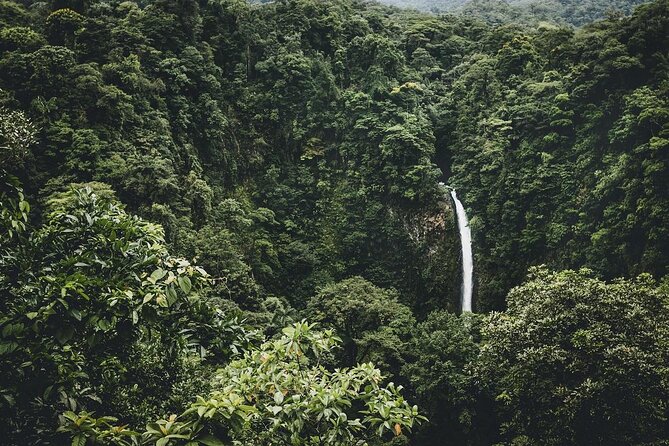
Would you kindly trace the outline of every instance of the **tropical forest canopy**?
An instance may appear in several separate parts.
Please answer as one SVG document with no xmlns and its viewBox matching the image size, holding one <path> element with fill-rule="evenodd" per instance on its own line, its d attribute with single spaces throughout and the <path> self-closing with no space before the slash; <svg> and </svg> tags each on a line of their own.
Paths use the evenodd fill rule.
<svg viewBox="0 0 669 446">
<path fill-rule="evenodd" d="M 535 24 L 541 21 L 566 25 L 581 26 L 610 15 L 621 14 L 630 14 L 637 5 L 646 2 L 646 0 L 380 0 L 385 4 L 435 13 L 455 13 L 479 18 L 493 24 L 516 23 Z"/>
<path fill-rule="evenodd" d="M 0 0 L 0 375 L 0 444 L 19 445 L 442 445 L 445 440 L 457 445 L 664 445 L 669 436 L 669 0 L 657 0 L 638 6 L 631 15 L 602 13 L 608 7 L 631 13 L 632 2 L 561 2 L 548 21 L 532 2 L 533 15 L 495 14 L 469 3 L 467 14 L 437 15 L 354 0 L 279 0 L 263 4 L 236 0 L 53 0 L 45 2 Z M 475 313 L 460 314 L 461 246 L 452 200 L 440 181 L 455 189 L 468 213 L 473 236 Z"/>
</svg>

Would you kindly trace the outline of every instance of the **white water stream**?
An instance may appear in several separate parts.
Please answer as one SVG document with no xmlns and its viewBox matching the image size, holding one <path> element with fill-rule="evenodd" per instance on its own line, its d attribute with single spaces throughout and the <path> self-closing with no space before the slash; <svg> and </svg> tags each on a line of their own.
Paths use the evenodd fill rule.
<svg viewBox="0 0 669 446">
<path fill-rule="evenodd" d="M 462 250 L 462 265 L 463 275 L 461 305 L 462 312 L 472 312 L 473 273 L 472 240 L 471 235 L 471 231 L 465 210 L 463 205 L 458 198 L 455 190 L 451 190 L 451 196 L 455 205 Z"/>
</svg>

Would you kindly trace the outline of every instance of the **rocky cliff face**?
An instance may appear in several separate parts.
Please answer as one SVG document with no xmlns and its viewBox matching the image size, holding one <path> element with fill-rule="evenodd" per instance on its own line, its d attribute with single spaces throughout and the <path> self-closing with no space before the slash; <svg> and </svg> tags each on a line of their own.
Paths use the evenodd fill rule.
<svg viewBox="0 0 669 446">
<path fill-rule="evenodd" d="M 444 199 L 434 204 L 431 208 L 403 216 L 404 228 L 415 246 L 417 255 L 414 259 L 407 259 L 407 261 L 416 262 L 416 270 L 420 272 L 420 277 L 415 278 L 424 286 L 423 294 L 417 298 L 416 309 L 419 314 L 433 308 L 444 308 L 455 312 L 459 308 L 461 276 L 460 265 L 460 246 L 454 207 L 448 197 L 444 195 Z"/>
</svg>

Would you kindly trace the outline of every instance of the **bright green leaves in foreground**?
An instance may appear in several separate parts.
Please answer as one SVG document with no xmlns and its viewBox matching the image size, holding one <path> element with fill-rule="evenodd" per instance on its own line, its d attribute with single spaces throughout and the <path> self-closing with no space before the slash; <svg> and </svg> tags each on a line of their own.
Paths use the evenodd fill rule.
<svg viewBox="0 0 669 446">
<path fill-rule="evenodd" d="M 382 373 L 371 364 L 331 370 L 322 365 L 331 361 L 339 339 L 330 331 L 319 332 L 304 321 L 284 329 L 281 336 L 250 350 L 210 378 L 202 367 L 188 366 L 198 353 L 211 352 L 218 363 L 226 360 L 226 344 L 245 341 L 223 317 L 199 298 L 201 288 L 209 285 L 207 272 L 183 259 L 171 257 L 164 246 L 161 227 L 129 215 L 116 204 L 101 202 L 91 189 L 85 188 L 56 195 L 49 200 L 51 210 L 42 228 L 34 231 L 13 250 L 4 252 L 0 280 L 3 295 L 0 346 L 0 370 L 8 385 L 1 388 L 2 429 L 13 438 L 51 438 L 54 412 L 65 409 L 59 431 L 71 435 L 76 446 L 88 443 L 121 445 L 138 444 L 230 444 L 234 440 L 249 444 L 336 445 L 363 444 L 366 439 L 399 436 L 424 418 L 400 396 L 401 386 L 381 385 Z M 191 398 L 205 394 L 180 415 L 148 424 L 141 435 L 115 420 L 137 421 L 182 408 L 174 398 L 185 394 Z M 113 414 L 95 419 L 92 410 Z"/>
<path fill-rule="evenodd" d="M 51 210 L 40 229 L 25 228 L 19 240 L 3 246 L 0 256 L 0 373 L 3 377 L 0 393 L 1 430 L 9 435 L 10 442 L 29 439 L 34 435 L 42 441 L 52 435 L 56 413 L 64 409 L 97 409 L 104 404 L 105 410 L 128 420 L 146 419 L 178 404 L 181 395 L 202 391 L 203 382 L 189 378 L 201 356 L 227 355 L 234 343 L 244 344 L 244 336 L 236 325 L 199 298 L 201 288 L 208 285 L 208 275 L 204 270 L 183 259 L 170 256 L 164 244 L 162 227 L 127 214 L 118 204 L 101 202 L 91 189 L 85 188 L 53 196 Z"/>
<path fill-rule="evenodd" d="M 16 235 L 25 230 L 30 208 L 29 203 L 25 199 L 24 194 L 17 179 L 11 174 L 13 170 L 20 166 L 28 155 L 30 146 L 34 143 L 36 130 L 34 124 L 22 112 L 10 110 L 0 106 L 0 246 L 4 248 L 15 241 Z"/>
<path fill-rule="evenodd" d="M 108 418 L 94 419 L 87 413 L 76 415 L 71 412 L 64 414 L 60 430 L 72 433 L 75 439 L 94 439 L 102 444 L 213 445 L 233 444 L 258 445 L 288 444 L 293 445 L 344 445 L 365 444 L 365 440 L 402 435 L 423 419 L 416 406 L 410 406 L 400 394 L 401 386 L 397 387 L 391 383 L 382 387 L 382 373 L 370 363 L 344 369 L 328 370 L 320 364 L 340 342 L 331 331 L 316 332 L 313 325 L 303 321 L 285 328 L 281 337 L 264 343 L 260 348 L 248 351 L 244 356 L 219 371 L 214 378 L 213 391 L 205 398 L 199 397 L 193 405 L 181 415 L 147 425 L 145 432 L 140 435 L 112 425 L 114 421 Z"/>
</svg>

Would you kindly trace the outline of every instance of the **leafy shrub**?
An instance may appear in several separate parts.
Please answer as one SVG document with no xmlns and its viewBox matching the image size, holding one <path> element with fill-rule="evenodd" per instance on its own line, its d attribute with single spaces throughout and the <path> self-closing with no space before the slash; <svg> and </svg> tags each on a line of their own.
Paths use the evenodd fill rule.
<svg viewBox="0 0 669 446">
<path fill-rule="evenodd" d="M 106 417 L 95 419 L 89 414 L 68 412 L 61 417 L 61 431 L 68 432 L 78 441 L 85 442 L 87 438 L 103 444 L 125 445 L 131 436 L 134 444 L 181 445 L 222 445 L 234 443 L 259 445 L 289 444 L 296 445 L 360 445 L 379 437 L 393 438 L 408 430 L 425 418 L 418 414 L 418 407 L 409 405 L 400 394 L 401 388 L 391 383 L 381 387 L 382 375 L 371 363 L 344 369 L 326 370 L 321 364 L 322 356 L 328 354 L 340 342 L 331 331 L 317 332 L 312 324 L 302 321 L 283 329 L 281 336 L 245 353 L 241 359 L 234 361 L 217 373 L 213 381 L 213 390 L 206 398 L 198 397 L 196 402 L 182 414 L 148 424 L 145 432 L 138 434 L 112 424 L 117 420 Z"/>
</svg>

